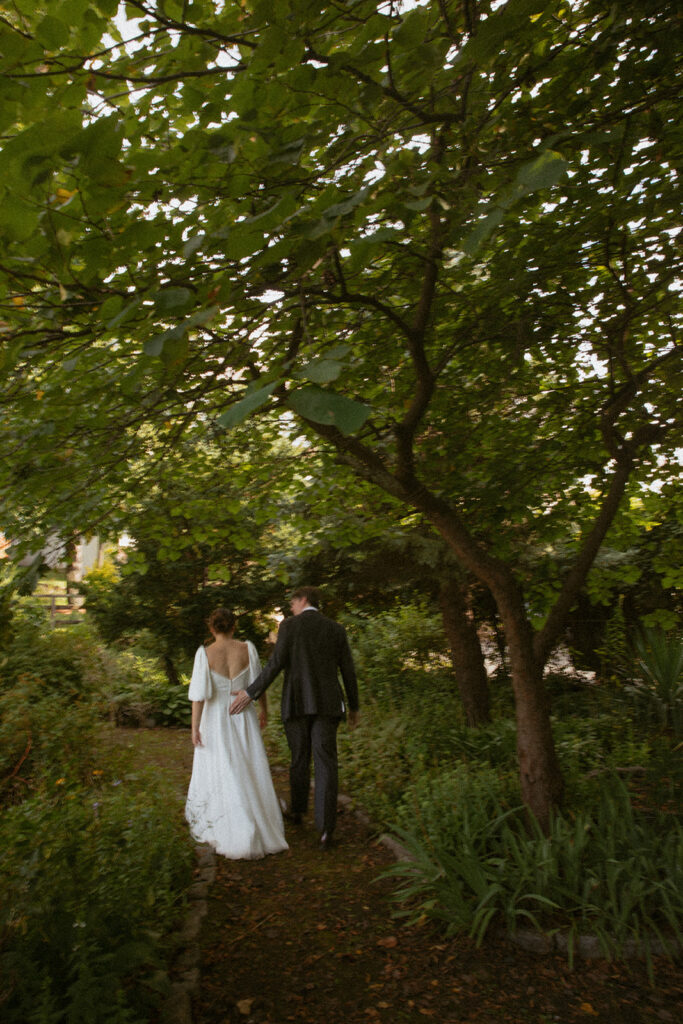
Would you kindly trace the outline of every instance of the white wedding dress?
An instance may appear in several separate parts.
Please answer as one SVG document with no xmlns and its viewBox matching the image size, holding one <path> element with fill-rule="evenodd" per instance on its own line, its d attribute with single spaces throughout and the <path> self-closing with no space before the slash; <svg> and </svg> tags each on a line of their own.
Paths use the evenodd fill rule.
<svg viewBox="0 0 683 1024">
<path fill-rule="evenodd" d="M 234 859 L 254 859 L 289 849 L 285 840 L 282 814 L 272 781 L 255 705 L 251 703 L 241 714 L 230 716 L 229 709 L 235 692 L 247 687 L 260 672 L 261 666 L 254 645 L 248 641 L 249 664 L 239 675 L 231 679 L 211 670 L 204 646 L 197 649 L 188 696 L 192 701 L 204 701 L 200 724 L 202 745 L 195 748 L 192 774 L 185 809 L 192 836 L 198 841 L 208 843 L 221 855 Z"/>
</svg>

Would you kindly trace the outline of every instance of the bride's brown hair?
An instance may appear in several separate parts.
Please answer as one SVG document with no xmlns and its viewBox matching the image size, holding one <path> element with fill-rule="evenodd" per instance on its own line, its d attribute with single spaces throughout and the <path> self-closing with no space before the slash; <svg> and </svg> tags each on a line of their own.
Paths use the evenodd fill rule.
<svg viewBox="0 0 683 1024">
<path fill-rule="evenodd" d="M 235 625 L 236 618 L 233 612 L 223 607 L 219 607 L 210 614 L 207 620 L 207 624 L 209 628 L 217 633 L 226 634 L 231 632 Z"/>
</svg>

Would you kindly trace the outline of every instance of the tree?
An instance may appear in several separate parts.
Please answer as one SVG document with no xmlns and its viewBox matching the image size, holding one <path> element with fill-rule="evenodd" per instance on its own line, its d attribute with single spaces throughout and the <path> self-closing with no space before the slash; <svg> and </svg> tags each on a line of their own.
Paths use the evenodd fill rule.
<svg viewBox="0 0 683 1024">
<path fill-rule="evenodd" d="M 224 434 L 210 438 L 203 427 L 194 427 L 181 437 L 169 458 L 157 459 L 150 431 L 149 459 L 154 466 L 154 478 L 148 468 L 143 471 L 149 483 L 145 490 L 129 494 L 109 516 L 108 529 L 127 535 L 131 542 L 118 566 L 87 576 L 83 586 L 89 610 L 105 640 L 111 642 L 144 629 L 155 638 L 170 683 L 178 683 L 177 658 L 190 659 L 206 632 L 207 615 L 219 604 L 231 608 L 240 619 L 240 630 L 255 639 L 271 629 L 258 619 L 259 608 L 269 608 L 282 597 L 282 573 L 266 571 L 280 510 L 288 501 L 284 487 L 273 494 L 264 476 L 252 471 L 256 462 L 269 469 L 269 482 L 279 471 L 278 439 L 272 439 L 265 429 L 258 438 L 244 437 L 239 452 L 227 446 Z"/>
<path fill-rule="evenodd" d="M 678 151 L 680 73 L 671 28 L 680 17 L 673 4 L 657 0 L 608 6 L 596 0 L 559 5 L 541 0 L 434 0 L 409 8 L 399 2 L 336 4 L 138 0 L 125 4 L 132 39 L 124 46 L 108 0 L 83 8 L 51 1 L 7 13 L 0 42 L 7 54 L 3 84 L 2 209 L 6 399 L 3 439 L 13 465 L 3 478 L 8 509 L 34 506 L 66 521 L 92 516 L 106 488 L 122 483 L 149 421 L 167 430 L 169 447 L 198 416 L 229 428 L 261 410 L 279 409 L 329 445 L 339 460 L 429 521 L 463 567 L 492 592 L 505 631 L 515 698 L 521 786 L 526 804 L 544 826 L 562 790 L 541 673 L 628 487 L 667 469 L 677 393 L 678 183 L 671 156 Z M 527 545 L 564 535 L 570 557 L 543 624 L 532 623 L 518 564 Z M 600 501 L 586 497 L 588 478 Z"/>
</svg>

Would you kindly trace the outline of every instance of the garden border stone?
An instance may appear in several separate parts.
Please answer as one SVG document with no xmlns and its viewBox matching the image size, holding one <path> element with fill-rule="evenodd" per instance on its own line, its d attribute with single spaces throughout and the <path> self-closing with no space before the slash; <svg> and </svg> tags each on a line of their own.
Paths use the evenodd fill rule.
<svg viewBox="0 0 683 1024">
<path fill-rule="evenodd" d="M 161 1009 L 160 1018 L 161 1024 L 192 1024 L 192 997 L 198 988 L 200 980 L 200 953 L 199 938 L 202 922 L 208 910 L 207 895 L 216 875 L 216 856 L 213 848 L 206 844 L 198 844 L 195 849 L 198 876 L 188 890 L 188 907 L 181 928 L 176 934 L 177 951 L 171 966 L 174 978 L 170 985 L 170 989 Z"/>
</svg>

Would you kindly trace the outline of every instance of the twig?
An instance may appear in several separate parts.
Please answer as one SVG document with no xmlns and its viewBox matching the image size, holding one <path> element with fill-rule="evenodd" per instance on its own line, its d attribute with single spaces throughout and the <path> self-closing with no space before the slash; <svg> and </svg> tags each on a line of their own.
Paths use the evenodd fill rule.
<svg viewBox="0 0 683 1024">
<path fill-rule="evenodd" d="M 228 945 L 230 948 L 248 935 L 257 930 L 260 926 L 279 914 L 278 910 L 259 920 L 251 927 L 234 938 Z"/>
</svg>

